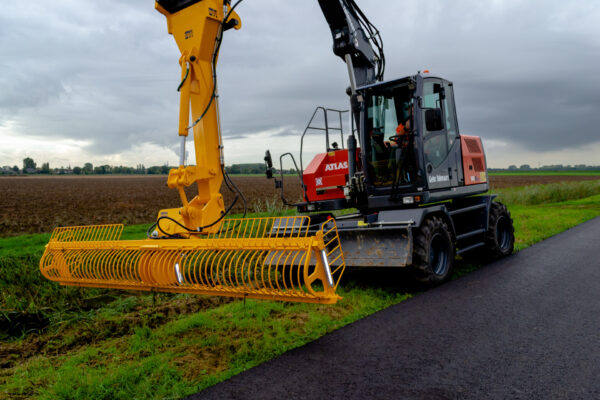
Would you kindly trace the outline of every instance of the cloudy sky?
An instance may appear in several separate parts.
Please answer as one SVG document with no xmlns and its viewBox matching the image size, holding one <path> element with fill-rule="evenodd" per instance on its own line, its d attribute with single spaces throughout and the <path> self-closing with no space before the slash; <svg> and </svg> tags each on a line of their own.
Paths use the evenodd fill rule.
<svg viewBox="0 0 600 400">
<path fill-rule="evenodd" d="M 600 1 L 582 0 L 570 2 L 550 0 L 455 0 L 403 1 L 358 0 L 360 7 L 381 31 L 387 60 L 386 79 L 398 78 L 427 69 L 454 82 L 460 128 L 463 133 L 482 136 L 490 167 L 505 167 L 511 164 L 600 164 Z M 59 0 L 51 2 L 36 0 L 3 4 L 0 28 L 0 165 L 21 165 L 25 156 L 55 167 L 81 164 L 144 165 L 177 164 L 178 51 L 172 37 L 166 33 L 166 22 L 150 0 Z M 299 150 L 299 136 L 316 105 L 347 109 L 346 87 L 348 80 L 344 63 L 332 54 L 330 32 L 315 0 L 245 0 L 237 9 L 243 21 L 243 30 L 227 32 L 221 51 L 219 66 L 220 108 L 227 164 L 242 162 L 260 162 L 267 147 L 275 154 Z M 318 152 L 325 142 L 313 135 L 306 151 Z"/>
</svg>

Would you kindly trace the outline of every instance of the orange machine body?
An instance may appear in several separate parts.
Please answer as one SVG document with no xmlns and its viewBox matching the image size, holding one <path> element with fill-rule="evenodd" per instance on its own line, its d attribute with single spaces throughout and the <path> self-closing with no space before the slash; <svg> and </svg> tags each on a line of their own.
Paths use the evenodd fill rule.
<svg viewBox="0 0 600 400">
<path fill-rule="evenodd" d="M 303 176 L 303 182 L 306 187 L 306 201 L 312 201 L 341 199 L 345 198 L 343 189 L 347 182 L 348 176 L 348 150 L 337 150 L 316 155 L 304 171 Z"/>
<path fill-rule="evenodd" d="M 484 183 L 488 181 L 485 155 L 480 137 L 461 135 L 461 147 L 463 163 L 464 178 L 465 186 Z"/>
</svg>

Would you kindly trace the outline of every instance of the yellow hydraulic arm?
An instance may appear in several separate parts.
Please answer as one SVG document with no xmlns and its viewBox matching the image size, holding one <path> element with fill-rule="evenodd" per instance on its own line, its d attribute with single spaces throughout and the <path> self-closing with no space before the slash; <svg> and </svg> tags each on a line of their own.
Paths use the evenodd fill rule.
<svg viewBox="0 0 600 400">
<path fill-rule="evenodd" d="M 203 0 L 180 9 L 176 2 L 155 2 L 155 8 L 166 16 L 168 32 L 173 35 L 181 53 L 179 61 L 181 69 L 179 128 L 178 133 L 181 139 L 179 168 L 169 171 L 168 186 L 173 189 L 177 189 L 182 200 L 183 208 L 160 210 L 158 218 L 157 231 L 158 235 L 188 235 L 190 230 L 203 233 L 213 233 L 218 231 L 225 211 L 220 189 L 223 182 L 223 169 L 224 163 L 220 131 L 215 68 L 223 32 L 226 27 L 241 28 L 241 20 L 230 5 L 220 0 Z M 196 159 L 196 166 L 185 166 L 185 144 L 190 128 L 193 130 Z M 189 202 L 183 188 L 197 183 L 198 188 L 197 195 Z M 190 110 L 193 122 L 190 127 Z"/>
<path fill-rule="evenodd" d="M 224 179 L 215 69 L 223 33 L 228 28 L 241 28 L 241 20 L 227 0 L 156 0 L 156 9 L 166 16 L 168 30 L 174 37 L 181 52 L 179 62 L 181 67 L 179 135 L 181 142 L 180 166 L 169 173 L 168 186 L 179 191 L 183 207 L 160 210 L 155 231 L 146 240 L 120 240 L 123 225 L 60 227 L 55 229 L 40 262 L 41 273 L 47 278 L 65 285 L 214 295 L 331 304 L 339 299 L 336 290 L 346 265 L 334 219 L 312 225 L 309 217 L 293 217 L 226 219 L 220 187 Z M 195 166 L 185 166 L 185 139 L 192 128 L 197 162 Z M 189 202 L 183 189 L 195 183 L 199 186 L 197 195 Z"/>
</svg>

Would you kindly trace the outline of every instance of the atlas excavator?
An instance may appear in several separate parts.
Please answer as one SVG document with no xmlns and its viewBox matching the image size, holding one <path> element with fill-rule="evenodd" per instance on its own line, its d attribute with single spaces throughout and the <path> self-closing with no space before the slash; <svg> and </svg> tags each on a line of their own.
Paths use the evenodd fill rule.
<svg viewBox="0 0 600 400">
<path fill-rule="evenodd" d="M 217 61 L 224 34 L 232 29 L 239 30 L 243 24 L 235 9 L 242 0 L 233 4 L 228 0 L 157 0 L 154 7 L 166 17 L 168 32 L 173 35 L 181 53 L 180 107 L 178 134 L 180 142 L 180 166 L 170 170 L 166 184 L 180 194 L 182 207 L 160 210 L 145 240 L 121 240 L 122 224 L 62 227 L 55 228 L 39 265 L 44 276 L 63 285 L 198 294 L 328 304 L 333 304 L 341 298 L 336 292 L 346 265 L 409 267 L 417 280 L 437 284 L 449 279 L 456 254 L 496 257 L 512 253 L 514 238 L 512 220 L 506 207 L 489 196 L 485 158 L 480 138 L 458 134 L 452 82 L 425 73 L 383 82 L 385 62 L 380 34 L 353 0 L 317 0 L 334 37 L 333 52 L 345 61 L 349 76 L 350 126 L 345 150 L 328 140 L 331 128 L 325 123 L 326 148 L 303 169 L 302 158 L 298 171 L 304 199 L 293 204 L 284 199 L 283 176 L 275 180 L 285 203 L 297 206 L 297 217 L 247 218 L 227 218 L 236 201 L 246 199 L 226 173 L 220 127 Z M 186 139 L 192 131 L 196 159 L 194 165 L 186 165 Z M 221 190 L 223 185 L 235 194 L 232 204 L 225 205 Z M 272 178 L 275 172 L 269 151 L 265 157 L 267 177 Z M 197 194 L 189 200 L 183 188 L 197 184 Z"/>
</svg>

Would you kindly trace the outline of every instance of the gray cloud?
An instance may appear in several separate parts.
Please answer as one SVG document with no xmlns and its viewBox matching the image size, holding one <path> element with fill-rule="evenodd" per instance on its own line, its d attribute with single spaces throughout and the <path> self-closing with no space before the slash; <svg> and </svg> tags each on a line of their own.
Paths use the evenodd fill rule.
<svg viewBox="0 0 600 400">
<path fill-rule="evenodd" d="M 381 31 L 388 61 L 387 79 L 408 75 L 425 68 L 454 81 L 461 131 L 503 141 L 536 151 L 566 149 L 597 142 L 600 122 L 600 77 L 595 70 L 600 63 L 600 8 L 594 1 L 581 1 L 567 7 L 562 1 L 504 1 L 478 2 L 473 0 L 414 2 L 359 1 L 362 8 Z M 154 10 L 151 2 L 126 2 L 110 0 L 79 3 L 12 2 L 4 7 L 0 20 L 0 127 L 11 123 L 20 135 L 79 139 L 93 143 L 85 150 L 100 156 L 131 149 L 145 141 L 170 148 L 176 146 L 179 71 L 178 52 L 171 36 L 167 35 L 164 17 Z M 343 62 L 332 54 L 330 33 L 316 1 L 284 2 L 278 0 L 246 0 L 238 9 L 244 23 L 243 30 L 227 32 L 220 55 L 219 76 L 221 118 L 226 141 L 272 130 L 287 138 L 302 131 L 316 105 L 347 109 L 345 90 L 348 80 Z"/>
</svg>

